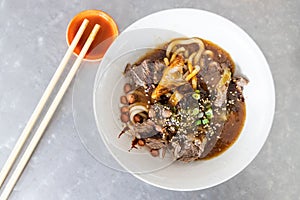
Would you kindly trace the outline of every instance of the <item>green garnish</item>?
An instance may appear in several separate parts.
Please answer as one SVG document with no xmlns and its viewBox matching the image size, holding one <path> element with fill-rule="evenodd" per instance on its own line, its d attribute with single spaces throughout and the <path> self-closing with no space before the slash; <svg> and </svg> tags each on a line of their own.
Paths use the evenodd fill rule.
<svg viewBox="0 0 300 200">
<path fill-rule="evenodd" d="M 195 93 L 200 94 L 200 90 L 195 90 Z"/>
<path fill-rule="evenodd" d="M 202 118 L 204 116 L 203 112 L 201 112 L 198 114 L 198 118 Z"/>
<path fill-rule="evenodd" d="M 208 102 L 205 106 L 206 109 L 211 109 L 211 104 L 209 103 Z"/>
<path fill-rule="evenodd" d="M 211 119 L 213 116 L 213 112 L 211 108 L 209 108 L 205 113 L 206 117 L 209 119 Z"/>
<path fill-rule="evenodd" d="M 193 92 L 192 96 L 195 100 L 199 100 L 200 98 L 200 94 L 194 93 Z"/>
<path fill-rule="evenodd" d="M 196 115 L 199 114 L 200 111 L 199 108 L 194 108 L 192 112 L 192 115 Z"/>
<path fill-rule="evenodd" d="M 194 123 L 198 126 L 202 124 L 201 120 L 198 120 Z"/>
<path fill-rule="evenodd" d="M 171 111 L 174 113 L 175 113 L 177 109 L 175 108 L 177 107 L 171 107 Z"/>
<path fill-rule="evenodd" d="M 209 120 L 207 119 L 203 119 L 202 121 L 203 125 L 205 125 L 209 123 Z"/>
</svg>

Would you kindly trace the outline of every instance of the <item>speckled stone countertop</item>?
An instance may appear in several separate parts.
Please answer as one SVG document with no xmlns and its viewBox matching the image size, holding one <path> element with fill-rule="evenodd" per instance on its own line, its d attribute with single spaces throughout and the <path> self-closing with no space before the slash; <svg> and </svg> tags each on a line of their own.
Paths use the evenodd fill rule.
<svg viewBox="0 0 300 200">
<path fill-rule="evenodd" d="M 170 8 L 189 7 L 207 10 L 226 17 L 244 29 L 257 43 L 265 54 L 273 75 L 276 91 L 276 111 L 273 125 L 267 141 L 257 157 L 246 169 L 230 180 L 222 184 L 206 190 L 190 192 L 177 192 L 160 189 L 142 182 L 128 173 L 121 172 L 108 168 L 97 161 L 84 147 L 76 130 L 72 112 L 72 88 L 67 92 L 61 104 L 12 194 L 11 199 L 21 200 L 94 199 L 208 199 L 300 199 L 300 136 L 299 132 L 300 124 L 300 89 L 300 53 L 300 1 L 294 0 L 287 1 L 281 0 L 202 1 L 182 0 L 149 1 L 143 0 L 138 1 L 130 0 L 99 0 L 95 1 L 89 0 L 42 0 L 38 1 L 30 0 L 0 0 L 0 167 L 3 165 L 58 65 L 67 48 L 65 40 L 65 31 L 69 20 L 81 10 L 90 9 L 101 9 L 112 15 L 118 24 L 120 31 L 124 30 L 127 26 L 140 18 L 157 11 Z M 95 123 L 91 121 L 86 132 L 96 132 Z"/>
</svg>

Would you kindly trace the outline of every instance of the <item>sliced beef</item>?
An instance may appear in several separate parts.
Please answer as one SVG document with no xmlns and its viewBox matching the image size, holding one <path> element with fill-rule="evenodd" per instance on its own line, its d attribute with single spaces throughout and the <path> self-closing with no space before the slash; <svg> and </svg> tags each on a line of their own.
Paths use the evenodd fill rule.
<svg viewBox="0 0 300 200">
<path fill-rule="evenodd" d="M 156 130 L 156 124 L 151 120 L 149 119 L 142 123 L 137 123 L 129 127 L 131 129 L 129 130 L 132 135 L 138 138 L 145 138 L 152 137 L 158 134 L 160 132 Z"/>
<path fill-rule="evenodd" d="M 147 146 L 151 149 L 158 149 L 165 148 L 167 144 L 167 141 L 163 139 L 151 138 L 147 138 L 145 139 L 146 143 L 146 147 Z"/>
<path fill-rule="evenodd" d="M 203 137 L 197 137 L 196 138 L 194 134 L 181 134 L 183 135 L 178 135 L 172 138 L 170 142 L 170 146 L 176 159 L 186 162 L 190 162 L 199 159 L 203 153 L 205 147 L 207 143 L 207 141 L 206 137 L 202 136 Z"/>
<path fill-rule="evenodd" d="M 138 65 L 127 65 L 126 69 L 125 70 L 125 76 L 129 78 L 132 82 L 136 84 L 136 86 L 142 86 L 146 88 L 152 84 L 157 84 L 160 80 L 162 76 L 164 70 L 166 66 L 163 62 L 156 60 L 157 61 L 147 60 L 149 59 L 145 60 L 140 64 Z"/>
<path fill-rule="evenodd" d="M 243 77 L 239 76 L 240 77 L 234 77 L 233 82 L 236 84 L 237 88 L 236 86 L 237 90 L 241 93 L 242 96 L 242 92 L 245 85 L 246 86 L 248 84 L 249 80 Z"/>
<path fill-rule="evenodd" d="M 171 116 L 172 114 L 171 109 L 166 106 L 164 106 L 160 104 L 154 104 L 153 106 L 152 104 L 149 110 L 149 116 L 150 118 L 154 123 L 160 127 L 162 127 L 166 125 L 166 123 Z M 156 129 L 158 129 L 157 127 Z"/>
</svg>

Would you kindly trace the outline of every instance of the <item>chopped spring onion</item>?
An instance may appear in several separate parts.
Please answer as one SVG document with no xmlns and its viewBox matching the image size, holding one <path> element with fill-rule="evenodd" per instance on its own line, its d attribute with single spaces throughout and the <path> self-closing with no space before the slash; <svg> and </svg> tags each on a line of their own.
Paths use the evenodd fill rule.
<svg viewBox="0 0 300 200">
<path fill-rule="evenodd" d="M 193 92 L 192 96 L 195 100 L 199 100 L 200 98 L 200 94 L 194 93 Z"/>
<path fill-rule="evenodd" d="M 209 103 L 208 102 L 205 106 L 206 109 L 211 109 L 211 104 Z"/>
<path fill-rule="evenodd" d="M 174 107 L 171 107 L 171 111 L 174 113 L 175 113 L 177 109 L 176 109 L 175 105 Z"/>
<path fill-rule="evenodd" d="M 213 116 L 213 112 L 211 108 L 209 108 L 205 113 L 206 117 L 209 119 L 211 119 Z"/>
<path fill-rule="evenodd" d="M 194 123 L 198 126 L 202 124 L 201 120 L 198 120 Z"/>
<path fill-rule="evenodd" d="M 203 112 L 200 112 L 198 115 L 199 118 L 202 118 L 204 116 Z"/>
<path fill-rule="evenodd" d="M 207 119 L 203 119 L 202 121 L 203 125 L 205 125 L 209 123 L 209 120 Z"/>
<path fill-rule="evenodd" d="M 195 90 L 195 93 L 200 94 L 200 90 Z"/>
<path fill-rule="evenodd" d="M 200 111 L 199 108 L 194 108 L 192 112 L 192 115 L 198 115 Z"/>
</svg>

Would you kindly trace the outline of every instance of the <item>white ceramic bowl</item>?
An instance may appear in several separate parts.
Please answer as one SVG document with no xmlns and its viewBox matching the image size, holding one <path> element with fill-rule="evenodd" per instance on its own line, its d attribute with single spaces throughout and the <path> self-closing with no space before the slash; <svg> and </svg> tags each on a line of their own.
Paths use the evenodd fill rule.
<svg viewBox="0 0 300 200">
<path fill-rule="evenodd" d="M 244 169 L 255 157 L 263 146 L 272 125 L 275 105 L 275 94 L 272 76 L 268 65 L 261 51 L 252 39 L 240 28 L 228 20 L 212 13 L 193 9 L 173 9 L 159 12 L 148 16 L 136 22 L 124 31 L 117 39 L 109 49 L 103 59 L 96 77 L 94 91 L 94 112 L 99 132 L 106 146 L 113 156 L 120 164 L 125 169 L 141 180 L 156 186 L 167 189 L 185 191 L 202 189 L 214 186 L 229 179 Z M 119 95 L 121 95 L 124 80 L 122 73 L 127 63 L 133 63 L 148 50 L 160 44 L 167 42 L 172 38 L 183 36 L 191 37 L 200 37 L 214 42 L 230 53 L 235 63 L 240 67 L 242 72 L 250 81 L 244 91 L 247 113 L 244 127 L 238 139 L 229 149 L 219 156 L 212 159 L 189 163 L 173 162 L 172 158 L 159 159 L 151 157 L 148 152 L 135 150 L 128 153 L 130 138 L 126 136 L 119 139 L 117 137 L 122 128 L 119 118 Z"/>
</svg>

